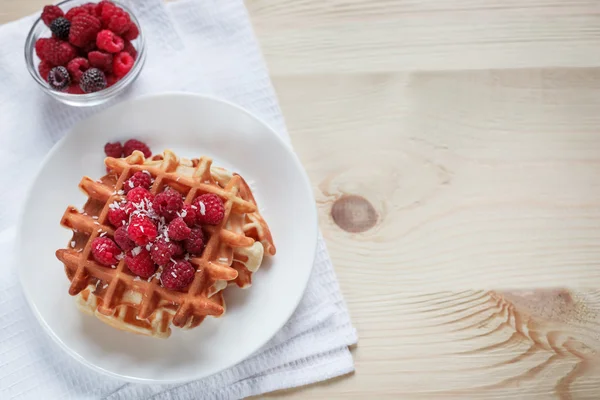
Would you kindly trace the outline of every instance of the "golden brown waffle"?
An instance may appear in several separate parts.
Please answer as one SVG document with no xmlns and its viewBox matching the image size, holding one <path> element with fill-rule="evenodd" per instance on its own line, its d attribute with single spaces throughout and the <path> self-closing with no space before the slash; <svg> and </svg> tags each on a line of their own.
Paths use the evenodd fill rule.
<svg viewBox="0 0 600 400">
<path fill-rule="evenodd" d="M 64 263 L 67 276 L 71 283 L 69 293 L 77 298 L 77 305 L 85 312 L 94 314 L 103 321 L 116 328 L 157 337 L 169 337 L 171 323 L 180 328 L 192 328 L 200 324 L 206 315 L 219 316 L 224 313 L 225 307 L 221 291 L 232 281 L 242 288 L 250 285 L 252 273 L 261 265 L 265 249 L 269 255 L 275 255 L 275 249 L 269 228 L 259 212 L 250 188 L 241 176 L 212 166 L 212 159 L 205 157 L 191 160 L 181 159 L 167 149 L 163 154 L 146 159 L 138 150 L 126 159 L 106 158 L 105 162 L 111 173 L 96 181 L 84 176 L 79 187 L 89 196 L 82 213 L 73 207 L 68 207 L 60 223 L 74 232 L 69 248 L 56 251 L 57 258 Z M 205 228 L 210 237 L 201 256 L 189 260 L 197 269 L 194 279 L 185 291 L 173 291 L 160 286 L 160 270 L 147 280 L 141 279 L 130 272 L 122 259 L 115 269 L 96 263 L 91 255 L 91 243 L 98 236 L 112 237 L 114 230 L 106 220 L 110 205 L 123 199 L 123 183 L 137 171 L 147 171 L 154 180 L 151 190 L 153 194 L 160 193 L 166 185 L 185 195 L 185 203 L 190 204 L 199 194 L 214 193 L 223 199 L 225 210 L 224 220 L 218 225 Z"/>
</svg>

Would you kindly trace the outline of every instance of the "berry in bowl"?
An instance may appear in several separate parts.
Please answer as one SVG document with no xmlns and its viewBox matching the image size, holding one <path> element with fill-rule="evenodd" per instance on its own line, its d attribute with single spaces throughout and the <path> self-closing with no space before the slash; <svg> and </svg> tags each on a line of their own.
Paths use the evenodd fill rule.
<svg viewBox="0 0 600 400">
<path fill-rule="evenodd" d="M 25 57 L 27 66 L 31 75 L 44 91 L 61 102 L 75 106 L 92 106 L 106 102 L 124 91 L 138 76 L 145 62 L 145 41 L 138 20 L 130 10 L 121 4 L 106 0 L 95 3 L 78 0 L 68 0 L 54 5 L 48 5 L 44 7 L 40 17 L 33 25 L 28 35 L 25 46 Z"/>
</svg>

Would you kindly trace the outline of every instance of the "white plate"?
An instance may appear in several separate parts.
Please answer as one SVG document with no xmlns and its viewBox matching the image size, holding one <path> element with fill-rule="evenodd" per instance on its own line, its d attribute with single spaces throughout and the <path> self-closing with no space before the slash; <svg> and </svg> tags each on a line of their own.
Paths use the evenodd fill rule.
<svg viewBox="0 0 600 400">
<path fill-rule="evenodd" d="M 287 321 L 299 303 L 309 278 L 315 256 L 318 224 L 315 204 L 309 181 L 297 157 L 272 129 L 245 110 L 220 100 L 196 95 L 174 93 L 141 98 L 117 105 L 77 124 L 53 149 L 44 162 L 28 196 L 21 222 L 18 243 L 20 278 L 27 300 L 44 329 L 70 355 L 95 370 L 129 381 L 150 383 L 182 382 L 207 376 L 239 363 L 263 346 Z M 131 137 L 138 138 L 148 143 L 155 154 L 169 148 L 184 157 L 212 156 L 215 164 L 238 172 L 253 185 L 257 202 L 272 231 L 277 251 L 275 257 L 268 257 L 254 277 L 252 287 L 245 290 L 230 286 L 225 293 L 227 311 L 222 318 L 208 318 L 197 328 L 187 331 L 174 328 L 170 339 L 156 339 L 122 332 L 78 311 L 73 298 L 68 293 L 69 283 L 62 264 L 55 258 L 55 250 L 67 246 L 72 233 L 58 224 L 67 205 L 82 206 L 86 198 L 77 187 L 82 176 L 99 177 L 105 173 L 103 147 L 107 141 L 124 140 Z"/>
</svg>

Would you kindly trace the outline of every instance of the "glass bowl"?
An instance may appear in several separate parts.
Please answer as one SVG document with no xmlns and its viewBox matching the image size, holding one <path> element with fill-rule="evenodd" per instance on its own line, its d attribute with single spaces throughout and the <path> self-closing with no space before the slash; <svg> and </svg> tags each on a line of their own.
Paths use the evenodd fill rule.
<svg viewBox="0 0 600 400">
<path fill-rule="evenodd" d="M 38 68 L 40 61 L 35 52 L 35 42 L 40 38 L 44 37 L 49 38 L 52 34 L 50 30 L 39 17 L 35 22 L 26 39 L 24 51 L 26 64 L 30 74 L 44 92 L 61 102 L 73 106 L 82 107 L 99 105 L 111 99 L 116 97 L 123 92 L 137 79 L 144 65 L 146 57 L 146 46 L 142 27 L 134 13 L 128 8 L 117 1 L 113 2 L 130 14 L 130 19 L 139 27 L 139 36 L 131 42 L 134 47 L 137 51 L 137 57 L 132 68 L 126 75 L 113 85 L 97 92 L 82 94 L 71 94 L 66 92 L 62 92 L 52 89 L 46 81 L 40 75 Z M 88 0 L 67 0 L 56 4 L 66 13 L 70 8 L 91 2 Z"/>
</svg>

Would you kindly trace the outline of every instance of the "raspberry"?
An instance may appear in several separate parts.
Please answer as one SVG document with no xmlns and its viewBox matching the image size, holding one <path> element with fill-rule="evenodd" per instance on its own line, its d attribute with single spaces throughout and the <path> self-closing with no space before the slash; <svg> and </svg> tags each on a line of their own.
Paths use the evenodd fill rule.
<svg viewBox="0 0 600 400">
<path fill-rule="evenodd" d="M 88 15 L 90 14 L 88 9 L 82 5 L 83 6 L 80 6 L 74 7 L 67 11 L 65 18 L 70 21 L 74 21 L 73 20 L 75 16 L 84 14 Z"/>
<path fill-rule="evenodd" d="M 68 87 L 67 92 L 70 94 L 84 94 L 83 90 L 80 88 L 79 84 L 73 83 Z"/>
<path fill-rule="evenodd" d="M 152 183 L 152 178 L 150 174 L 142 171 L 138 171 L 126 181 L 123 186 L 124 191 L 127 193 L 135 188 L 143 188 L 147 191 L 150 187 Z M 130 200 L 129 193 L 126 199 Z M 149 191 L 147 195 L 150 195 Z"/>
<path fill-rule="evenodd" d="M 193 203 L 198 209 L 197 221 L 199 224 L 218 225 L 223 220 L 224 214 L 224 204 L 220 197 L 214 194 L 204 194 L 194 199 Z"/>
<path fill-rule="evenodd" d="M 42 61 L 46 61 L 55 66 L 65 66 L 71 60 L 76 57 L 76 51 L 74 47 L 67 42 L 54 38 L 41 38 L 36 41 L 35 47 L 36 53 Z"/>
<path fill-rule="evenodd" d="M 111 54 L 99 51 L 92 51 L 88 53 L 88 59 L 91 66 L 102 70 L 108 72 L 112 70 L 113 55 Z"/>
<path fill-rule="evenodd" d="M 50 29 L 54 35 L 58 38 L 62 40 L 67 40 L 69 35 L 70 27 L 71 24 L 70 21 L 63 17 L 59 17 L 54 19 L 50 25 Z"/>
<path fill-rule="evenodd" d="M 52 69 L 52 65 L 46 61 L 41 61 L 39 65 L 38 66 L 38 70 L 40 75 L 43 79 L 47 81 L 48 79 L 48 75 L 51 69 Z"/>
<path fill-rule="evenodd" d="M 123 149 L 123 148 L 120 142 L 115 142 L 111 143 L 106 143 L 104 147 L 104 151 L 107 157 L 120 158 L 122 157 Z"/>
<path fill-rule="evenodd" d="M 119 207 L 118 208 L 114 207 L 116 208 L 110 208 L 107 214 L 108 219 L 109 221 L 114 227 L 118 228 L 126 224 L 128 220 L 128 216 L 124 209 Z"/>
<path fill-rule="evenodd" d="M 95 260 L 99 263 L 106 266 L 110 266 L 118 264 L 117 256 L 121 254 L 121 251 L 114 241 L 108 238 L 102 237 L 98 237 L 93 240 L 91 247 L 92 247 L 92 254 Z"/>
<path fill-rule="evenodd" d="M 100 1 L 95 7 L 95 15 L 100 18 L 101 18 L 102 14 L 102 11 L 105 6 L 111 7 L 115 7 L 114 3 L 111 2 L 106 0 L 102 0 L 104 1 Z"/>
<path fill-rule="evenodd" d="M 104 50 L 110 53 L 117 53 L 121 51 L 124 46 L 124 42 L 122 38 L 116 35 L 110 30 L 101 30 L 97 35 L 96 39 L 96 43 L 99 49 Z"/>
<path fill-rule="evenodd" d="M 124 251 L 129 251 L 135 247 L 136 247 L 135 243 L 130 239 L 127 233 L 127 226 L 121 226 L 115 231 L 114 236 L 114 240 L 120 248 Z"/>
<path fill-rule="evenodd" d="M 163 286 L 168 289 L 175 290 L 181 290 L 185 288 L 193 281 L 195 274 L 195 270 L 190 262 L 183 260 L 178 261 L 178 262 L 167 265 L 161 275 L 161 281 Z"/>
<path fill-rule="evenodd" d="M 136 244 L 141 246 L 149 243 L 155 240 L 157 236 L 157 228 L 154 224 L 150 218 L 143 216 L 134 216 L 131 220 L 127 231 L 129 236 Z"/>
<path fill-rule="evenodd" d="M 74 82 L 79 82 L 81 77 L 86 70 L 89 69 L 89 63 L 87 59 L 80 57 L 78 57 L 73 59 L 69 62 L 67 66 L 67 70 L 69 71 L 70 75 Z"/>
<path fill-rule="evenodd" d="M 159 265 L 165 265 L 169 262 L 172 257 L 183 254 L 183 250 L 180 245 L 176 243 L 171 241 L 167 242 L 164 238 L 157 239 L 150 249 L 151 256 L 154 262 Z"/>
<path fill-rule="evenodd" d="M 147 250 L 142 248 L 137 247 L 128 252 L 125 258 L 125 262 L 130 271 L 135 274 L 143 278 L 148 278 L 153 275 L 156 270 L 156 266 L 152 260 L 150 254 Z"/>
<path fill-rule="evenodd" d="M 103 27 L 112 31 L 116 34 L 120 35 L 126 32 L 130 28 L 131 20 L 129 14 L 119 7 L 118 7 L 113 4 L 112 6 L 106 5 L 102 8 L 101 16 L 100 17 L 102 21 Z"/>
<path fill-rule="evenodd" d="M 127 52 L 128 53 L 132 56 L 134 60 L 137 58 L 137 51 L 133 45 L 129 40 L 124 40 L 124 46 L 123 51 Z"/>
<path fill-rule="evenodd" d="M 132 68 L 134 64 L 135 60 L 128 52 L 123 51 L 117 54 L 116 54 L 113 60 L 113 74 L 118 77 L 122 77 L 126 75 Z"/>
<path fill-rule="evenodd" d="M 70 83 L 70 77 L 67 69 L 63 66 L 59 66 L 51 69 L 48 75 L 48 82 L 51 88 L 59 91 L 63 91 L 67 89 Z"/>
<path fill-rule="evenodd" d="M 87 10 L 88 14 L 95 16 L 96 14 L 96 8 L 97 4 L 92 2 L 89 2 L 84 4 L 80 7 L 82 7 Z"/>
<path fill-rule="evenodd" d="M 84 72 L 80 79 L 80 86 L 83 91 L 87 93 L 96 92 L 101 90 L 105 88 L 107 84 L 106 78 L 103 72 L 96 68 L 91 68 Z"/>
<path fill-rule="evenodd" d="M 122 34 L 123 38 L 129 41 L 134 40 L 139 36 L 139 29 L 137 25 L 135 23 L 131 22 L 129 25 L 128 29 Z"/>
<path fill-rule="evenodd" d="M 101 24 L 97 17 L 84 13 L 80 13 L 72 18 L 69 36 L 69 41 L 74 45 L 82 47 L 95 40 L 98 33 L 101 29 Z"/>
<path fill-rule="evenodd" d="M 183 199 L 180 193 L 179 193 L 174 190 L 167 190 L 163 192 L 156 195 L 153 205 L 154 210 L 160 215 L 164 217 L 169 221 L 176 217 L 178 212 L 182 209 L 183 205 Z"/>
<path fill-rule="evenodd" d="M 48 5 L 43 8 L 43 12 L 42 13 L 41 18 L 45 24 L 45 25 L 50 26 L 52 22 L 53 21 L 57 18 L 59 17 L 63 17 L 64 15 L 63 11 L 57 6 L 53 5 Z"/>
<path fill-rule="evenodd" d="M 184 204 L 183 209 L 180 214 L 181 216 L 189 227 L 193 227 L 195 225 L 197 217 L 197 212 L 195 208 L 194 210 L 194 206 L 188 204 Z"/>
<path fill-rule="evenodd" d="M 170 223 L 168 227 L 168 234 L 169 238 L 178 241 L 187 239 L 190 236 L 191 230 L 187 225 L 181 216 L 177 218 L 173 219 Z"/>
<path fill-rule="evenodd" d="M 129 190 L 127 194 L 127 200 L 135 205 L 139 205 L 146 200 L 151 203 L 152 203 L 154 196 L 146 189 L 142 187 L 135 187 Z"/>
<path fill-rule="evenodd" d="M 186 251 L 192 254 L 198 255 L 202 253 L 205 244 L 204 241 L 204 235 L 202 229 L 198 228 L 193 228 L 190 233 L 189 238 L 185 240 L 184 244 Z"/>
<path fill-rule="evenodd" d="M 138 140 L 134 139 L 130 139 L 124 143 L 124 156 L 128 156 L 132 154 L 134 150 L 138 150 L 142 152 L 146 158 L 149 158 L 152 154 L 152 153 L 148 146 L 144 143 Z"/>
</svg>

